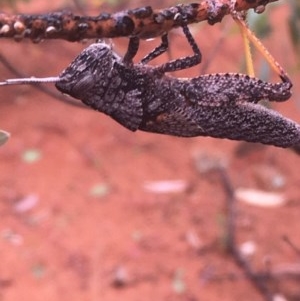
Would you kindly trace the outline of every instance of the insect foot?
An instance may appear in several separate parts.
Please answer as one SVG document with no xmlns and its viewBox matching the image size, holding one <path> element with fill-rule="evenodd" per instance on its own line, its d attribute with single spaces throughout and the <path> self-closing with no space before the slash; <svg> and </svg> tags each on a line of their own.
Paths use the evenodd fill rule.
<svg viewBox="0 0 300 301">
<path fill-rule="evenodd" d="M 284 101 L 291 97 L 291 82 L 269 83 L 243 74 L 219 74 L 205 75 L 190 79 L 180 79 L 156 72 L 157 68 L 141 64 L 125 65 L 120 57 L 107 45 L 103 43 L 96 43 L 85 49 L 61 74 L 55 85 L 58 90 L 80 100 L 87 105 L 110 116 L 125 127 L 133 131 L 139 130 L 183 137 L 206 136 L 263 143 L 280 147 L 290 147 L 300 143 L 300 125 L 272 110 L 266 108 L 258 103 L 262 99 L 269 101 Z"/>
</svg>

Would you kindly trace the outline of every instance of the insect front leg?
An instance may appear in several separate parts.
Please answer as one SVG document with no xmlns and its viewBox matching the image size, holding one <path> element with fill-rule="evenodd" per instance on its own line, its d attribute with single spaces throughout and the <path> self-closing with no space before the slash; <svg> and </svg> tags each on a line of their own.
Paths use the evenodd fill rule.
<svg viewBox="0 0 300 301">
<path fill-rule="evenodd" d="M 133 59 L 137 53 L 137 52 L 139 48 L 140 39 L 137 37 L 130 37 L 127 51 L 123 58 L 123 63 L 126 65 L 132 65 L 133 63 Z"/>
<path fill-rule="evenodd" d="M 192 56 L 190 56 L 170 61 L 155 68 L 155 71 L 159 74 L 163 74 L 167 72 L 172 72 L 189 68 L 201 63 L 202 55 L 198 46 L 192 35 L 189 30 L 187 23 L 187 16 L 180 12 L 180 6 L 179 11 L 175 18 L 180 22 L 184 34 L 194 53 Z M 168 33 L 164 33 L 161 38 L 161 44 L 144 57 L 141 61 L 142 64 L 146 64 L 157 57 L 166 52 L 169 46 Z M 139 37 L 134 36 L 130 38 L 128 48 L 126 53 L 124 56 L 123 61 L 125 65 L 133 65 L 133 60 L 138 50 L 140 41 Z"/>
<path fill-rule="evenodd" d="M 188 26 L 185 24 L 183 24 L 182 27 L 184 34 L 186 37 L 194 53 L 192 56 L 190 56 L 170 61 L 155 68 L 157 72 L 163 74 L 167 72 L 172 72 L 189 68 L 199 64 L 201 62 L 202 56 L 201 52 L 197 44 L 189 30 Z"/>
<path fill-rule="evenodd" d="M 161 38 L 161 44 L 144 57 L 141 61 L 142 64 L 146 64 L 150 61 L 154 59 L 160 55 L 167 51 L 169 44 L 168 39 L 168 35 L 166 32 Z"/>
</svg>

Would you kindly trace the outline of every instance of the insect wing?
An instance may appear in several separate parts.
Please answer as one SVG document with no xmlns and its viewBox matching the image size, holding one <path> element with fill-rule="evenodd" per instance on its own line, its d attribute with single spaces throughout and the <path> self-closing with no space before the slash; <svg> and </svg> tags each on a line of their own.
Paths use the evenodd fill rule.
<svg viewBox="0 0 300 301">
<path fill-rule="evenodd" d="M 198 136 L 204 134 L 204 132 L 199 124 L 192 116 L 192 112 L 189 108 L 175 107 L 175 108 L 167 112 L 162 113 L 157 116 L 154 120 L 152 119 L 145 122 L 141 125 L 139 129 L 144 131 L 169 135 L 184 137 L 193 137 Z"/>
<path fill-rule="evenodd" d="M 211 106 L 201 106 L 193 115 L 193 121 L 197 123 L 204 131 L 202 135 L 218 138 L 226 138 L 234 140 L 244 140 L 250 142 L 256 142 L 283 147 L 290 147 L 300 143 L 300 126 L 292 120 L 286 118 L 274 111 L 266 108 L 259 104 L 245 103 L 240 103 L 240 104 L 228 106 L 229 105 L 222 105 L 217 107 Z"/>
</svg>

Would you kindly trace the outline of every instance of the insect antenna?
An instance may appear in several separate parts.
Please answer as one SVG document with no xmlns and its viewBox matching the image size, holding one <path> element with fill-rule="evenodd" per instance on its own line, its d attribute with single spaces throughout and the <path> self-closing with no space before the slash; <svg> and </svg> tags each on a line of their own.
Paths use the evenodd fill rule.
<svg viewBox="0 0 300 301">
<path fill-rule="evenodd" d="M 60 81 L 61 79 L 58 77 L 48 77 L 42 78 L 31 77 L 27 78 L 24 78 L 8 79 L 2 82 L 0 82 L 0 86 L 11 85 L 19 85 L 26 84 L 26 85 L 30 84 L 49 83 L 55 83 Z"/>
</svg>

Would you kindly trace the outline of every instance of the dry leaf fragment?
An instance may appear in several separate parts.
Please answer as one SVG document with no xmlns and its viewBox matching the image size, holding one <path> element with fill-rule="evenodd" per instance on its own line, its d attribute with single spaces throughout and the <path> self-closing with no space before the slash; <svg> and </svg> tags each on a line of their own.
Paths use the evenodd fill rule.
<svg viewBox="0 0 300 301">
<path fill-rule="evenodd" d="M 285 195 L 283 193 L 271 192 L 260 190 L 248 188 L 239 188 L 235 190 L 235 195 L 238 200 L 251 205 L 263 207 L 276 207 L 281 206 L 285 204 L 287 200 Z"/>
<path fill-rule="evenodd" d="M 164 180 L 162 181 L 149 181 L 145 182 L 143 186 L 145 190 L 149 191 L 150 192 L 161 194 L 166 193 L 175 193 L 182 192 L 186 190 L 188 185 L 186 181 L 184 180 Z"/>
</svg>

